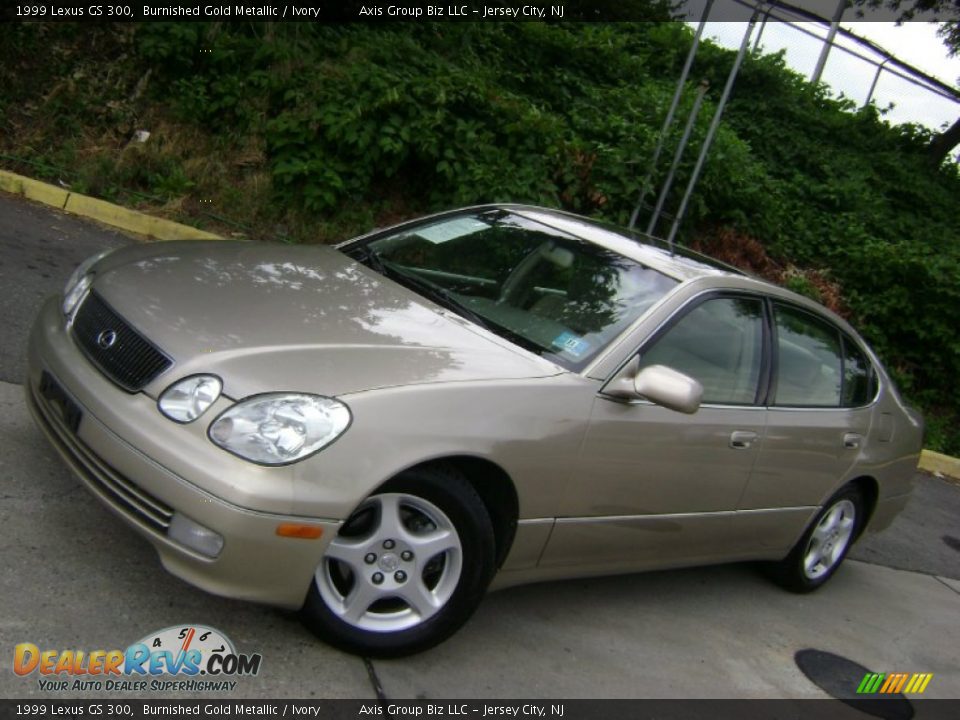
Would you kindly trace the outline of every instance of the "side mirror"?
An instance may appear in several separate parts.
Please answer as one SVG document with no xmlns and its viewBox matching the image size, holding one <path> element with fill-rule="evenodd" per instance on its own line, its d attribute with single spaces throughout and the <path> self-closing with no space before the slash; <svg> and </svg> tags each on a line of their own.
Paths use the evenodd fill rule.
<svg viewBox="0 0 960 720">
<path fill-rule="evenodd" d="M 635 357 L 604 389 L 605 394 L 627 399 L 645 399 L 669 409 L 688 414 L 694 414 L 699 409 L 704 387 L 696 380 L 667 366 L 653 365 L 639 371 L 639 357 Z"/>
<path fill-rule="evenodd" d="M 672 410 L 693 415 L 699 408 L 703 392 L 703 388 L 700 382 L 684 374 L 663 365 L 653 365 L 645 368 L 636 375 L 634 382 L 634 388 L 637 394 L 642 396 L 654 403 Z"/>
</svg>

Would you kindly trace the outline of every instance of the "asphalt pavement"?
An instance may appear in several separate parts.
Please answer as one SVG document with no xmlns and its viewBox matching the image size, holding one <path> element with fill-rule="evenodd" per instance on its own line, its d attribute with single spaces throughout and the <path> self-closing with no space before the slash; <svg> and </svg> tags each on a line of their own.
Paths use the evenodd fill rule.
<svg viewBox="0 0 960 720">
<path fill-rule="evenodd" d="M 934 672 L 927 697 L 960 698 L 960 486 L 920 474 L 914 499 L 888 531 L 862 541 L 833 581 L 816 594 L 801 596 L 782 592 L 748 564 L 552 583 L 490 593 L 467 626 L 442 646 L 412 658 L 370 662 L 335 651 L 306 633 L 293 614 L 207 595 L 164 572 L 150 546 L 105 509 L 74 479 L 27 415 L 21 385 L 25 334 L 42 298 L 59 291 L 75 264 L 91 253 L 131 240 L 121 235 L 22 199 L 0 194 L 0 313 L 0 548 L 4 562 L 0 588 L 0 697 L 55 697 L 41 689 L 35 676 L 21 678 L 10 670 L 13 645 L 29 641 L 43 648 L 122 648 L 150 632 L 178 624 L 200 623 L 223 630 L 242 652 L 261 652 L 264 669 L 222 697 L 374 698 L 379 688 L 386 698 L 540 698 L 729 697 L 804 698 L 825 696 L 797 667 L 793 655 L 808 648 L 832 652 L 877 672 Z M 98 697 L 97 693 L 70 691 L 56 697 Z"/>
<path fill-rule="evenodd" d="M 0 381 L 21 383 L 24 372 L 23 357 L 25 340 L 34 316 L 44 299 L 61 291 L 74 268 L 87 257 L 105 249 L 119 246 L 133 240 L 117 232 L 32 202 L 0 192 L 0 288 L 4 288 L 0 296 Z"/>
</svg>

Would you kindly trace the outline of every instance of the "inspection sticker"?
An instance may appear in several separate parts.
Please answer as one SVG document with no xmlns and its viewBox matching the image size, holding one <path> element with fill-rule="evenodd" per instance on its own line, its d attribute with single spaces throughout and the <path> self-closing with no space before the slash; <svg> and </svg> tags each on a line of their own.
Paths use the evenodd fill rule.
<svg viewBox="0 0 960 720">
<path fill-rule="evenodd" d="M 552 341 L 552 345 L 571 355 L 576 358 L 578 358 L 585 354 L 590 348 L 590 343 L 569 331 L 565 331 Z"/>
</svg>

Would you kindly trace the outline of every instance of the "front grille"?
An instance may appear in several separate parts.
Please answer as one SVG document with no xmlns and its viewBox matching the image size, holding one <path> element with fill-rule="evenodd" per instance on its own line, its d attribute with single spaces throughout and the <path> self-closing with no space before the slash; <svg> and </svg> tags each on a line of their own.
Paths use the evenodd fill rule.
<svg viewBox="0 0 960 720">
<path fill-rule="evenodd" d="M 133 328 L 96 293 L 91 291 L 77 312 L 73 325 L 73 334 L 79 346 L 96 366 L 108 377 L 128 392 L 136 392 L 173 365 L 173 361 L 169 357 Z"/>
<path fill-rule="evenodd" d="M 55 403 L 42 394 L 37 387 L 28 396 L 37 416 L 70 464 L 87 484 L 119 511 L 139 524 L 165 536 L 175 511 L 171 507 L 143 489 L 102 460 L 71 430 L 54 407 Z M 45 373 L 47 385 L 59 385 Z M 68 397 L 61 388 L 60 393 Z"/>
</svg>

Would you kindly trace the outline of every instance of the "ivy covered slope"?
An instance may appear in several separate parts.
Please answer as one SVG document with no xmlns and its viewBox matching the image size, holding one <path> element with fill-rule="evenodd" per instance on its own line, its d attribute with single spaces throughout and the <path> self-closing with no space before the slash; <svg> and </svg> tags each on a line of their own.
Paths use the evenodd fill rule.
<svg viewBox="0 0 960 720">
<path fill-rule="evenodd" d="M 2 25 L 0 35 L 0 166 L 65 183 L 85 192 L 227 232 L 298 242 L 325 242 L 422 212 L 487 201 L 523 201 L 564 208 L 625 223 L 632 209 L 692 34 L 679 22 L 636 24 L 513 24 L 365 25 L 145 24 L 138 26 Z M 681 233 L 681 239 L 816 297 L 850 317 L 883 356 L 909 399 L 923 407 L 928 417 L 928 446 L 960 455 L 960 400 L 952 382 L 960 376 L 960 176 L 955 165 L 932 169 L 925 158 L 929 132 L 915 126 L 890 127 L 874 109 L 860 112 L 788 70 L 779 56 L 748 57 Z M 709 44 L 701 50 L 679 117 L 685 119 L 697 83 L 704 77 L 712 84 L 693 141 L 701 139 L 734 56 Z M 696 155 L 690 150 L 666 208 L 675 208 Z M 130 141 L 137 129 L 151 131 L 147 143 Z M 672 157 L 675 137 L 662 156 Z"/>
</svg>

